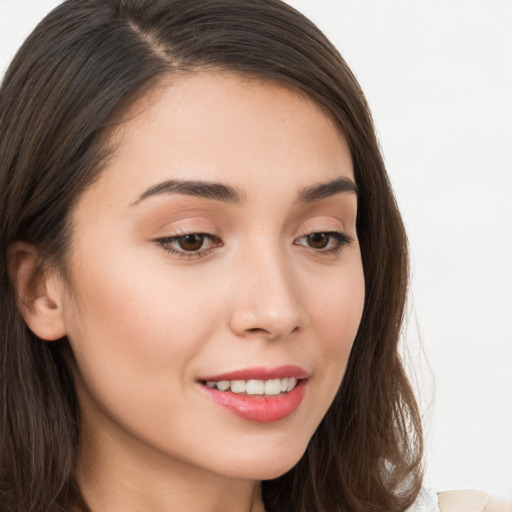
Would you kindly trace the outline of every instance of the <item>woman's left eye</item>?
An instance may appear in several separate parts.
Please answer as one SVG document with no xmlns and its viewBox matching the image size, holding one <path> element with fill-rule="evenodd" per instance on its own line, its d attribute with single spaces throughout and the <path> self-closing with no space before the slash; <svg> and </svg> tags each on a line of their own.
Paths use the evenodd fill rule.
<svg viewBox="0 0 512 512">
<path fill-rule="evenodd" d="M 333 232 L 315 232 L 298 238 L 295 243 L 312 249 L 318 252 L 333 253 L 337 253 L 341 251 L 342 247 L 350 243 L 352 240 L 349 236 L 341 232 Z"/>
<path fill-rule="evenodd" d="M 185 235 L 175 236 L 158 239 L 157 241 L 166 251 L 179 257 L 190 259 L 193 258 L 199 258 L 205 255 L 214 248 L 222 246 L 222 241 L 216 236 L 206 233 L 191 233 Z"/>
</svg>

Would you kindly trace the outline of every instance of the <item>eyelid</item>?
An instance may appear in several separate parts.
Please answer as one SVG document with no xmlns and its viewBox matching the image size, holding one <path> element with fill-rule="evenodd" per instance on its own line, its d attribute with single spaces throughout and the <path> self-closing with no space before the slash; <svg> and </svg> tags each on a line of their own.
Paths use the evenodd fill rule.
<svg viewBox="0 0 512 512">
<path fill-rule="evenodd" d="M 302 246 L 317 254 L 334 255 L 339 254 L 345 246 L 352 244 L 354 240 L 354 238 L 342 231 L 326 230 L 312 230 L 299 237 L 295 238 L 294 243 L 296 245 Z M 315 234 L 327 235 L 331 240 L 329 241 L 332 245 L 332 239 L 335 239 L 335 246 L 330 248 L 314 248 L 306 244 L 296 243 L 299 241 Z"/>
<path fill-rule="evenodd" d="M 216 248 L 221 247 L 224 245 L 220 237 L 212 233 L 189 230 L 184 230 L 180 233 L 174 234 L 170 236 L 156 238 L 154 241 L 163 249 L 167 252 L 180 258 L 189 260 L 194 259 L 199 259 L 206 256 Z M 190 235 L 194 235 L 203 237 L 211 242 L 211 246 L 192 251 L 189 251 L 175 247 L 174 244 L 183 238 L 184 238 Z"/>
<path fill-rule="evenodd" d="M 175 211 L 171 209 L 162 209 L 150 226 L 148 230 L 149 238 L 153 239 L 191 234 L 196 233 L 207 233 L 219 235 L 219 232 L 217 220 L 205 212 L 192 211 L 188 209 L 185 211 Z"/>
<path fill-rule="evenodd" d="M 215 236 L 219 236 L 219 232 L 211 225 L 205 226 L 205 223 L 192 222 L 191 225 L 184 225 L 170 226 L 160 230 L 160 232 L 165 232 L 166 234 L 157 238 L 175 238 L 189 235 L 194 234 L 201 234 Z"/>
</svg>

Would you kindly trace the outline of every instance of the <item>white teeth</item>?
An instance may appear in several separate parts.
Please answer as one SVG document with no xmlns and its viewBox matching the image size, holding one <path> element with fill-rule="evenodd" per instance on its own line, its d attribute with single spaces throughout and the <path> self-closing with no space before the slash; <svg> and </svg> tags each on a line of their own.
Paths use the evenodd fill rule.
<svg viewBox="0 0 512 512">
<path fill-rule="evenodd" d="M 287 391 L 291 391 L 296 385 L 297 383 L 297 379 L 293 377 L 288 379 Z"/>
<path fill-rule="evenodd" d="M 267 395 L 276 395 L 280 394 L 281 390 L 281 383 L 280 379 L 277 379 L 273 380 L 269 380 L 264 382 L 264 394 Z"/>
<path fill-rule="evenodd" d="M 236 381 L 231 381 L 231 391 L 234 393 L 245 393 L 246 391 L 246 382 L 243 380 L 234 380 Z"/>
<path fill-rule="evenodd" d="M 230 387 L 230 381 L 218 381 L 216 384 L 218 389 L 221 391 L 227 391 Z"/>
<path fill-rule="evenodd" d="M 249 395 L 260 395 L 264 394 L 265 386 L 265 382 L 261 380 L 248 380 L 246 386 L 246 393 Z"/>
<path fill-rule="evenodd" d="M 295 388 L 298 382 L 296 378 L 291 377 L 289 378 L 264 380 L 255 380 L 211 381 L 206 381 L 206 386 L 211 389 L 216 389 L 222 391 L 226 391 L 230 390 L 232 393 L 252 395 L 262 395 L 273 396 L 288 392 Z"/>
</svg>

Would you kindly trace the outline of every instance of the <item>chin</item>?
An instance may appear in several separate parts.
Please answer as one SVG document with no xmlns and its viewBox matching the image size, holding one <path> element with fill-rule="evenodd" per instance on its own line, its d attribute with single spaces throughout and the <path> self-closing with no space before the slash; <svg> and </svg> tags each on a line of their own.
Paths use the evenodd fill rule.
<svg viewBox="0 0 512 512">
<path fill-rule="evenodd" d="M 302 450 L 296 450 L 284 452 L 277 450 L 274 453 L 263 456 L 260 452 L 258 457 L 251 458 L 246 456 L 243 460 L 238 459 L 235 464 L 231 464 L 228 472 L 232 477 L 253 480 L 271 480 L 280 477 L 292 469 L 299 461 L 305 451 L 306 447 Z"/>
</svg>

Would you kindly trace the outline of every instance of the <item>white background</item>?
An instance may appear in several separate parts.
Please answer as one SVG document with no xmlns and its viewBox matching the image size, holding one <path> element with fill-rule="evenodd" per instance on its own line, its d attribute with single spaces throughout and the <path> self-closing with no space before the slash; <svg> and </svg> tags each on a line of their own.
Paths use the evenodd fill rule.
<svg viewBox="0 0 512 512">
<path fill-rule="evenodd" d="M 512 67 L 512 0 L 293 0 L 289 2 L 316 22 L 340 50 L 362 85 L 372 109 L 387 165 L 410 237 L 413 272 L 406 339 L 406 354 L 413 367 L 426 423 L 428 480 L 435 489 L 479 488 L 505 498 L 512 498 Z M 45 13 L 60 2 L 53 0 L 0 0 L 0 77 L 22 40 Z"/>
</svg>

